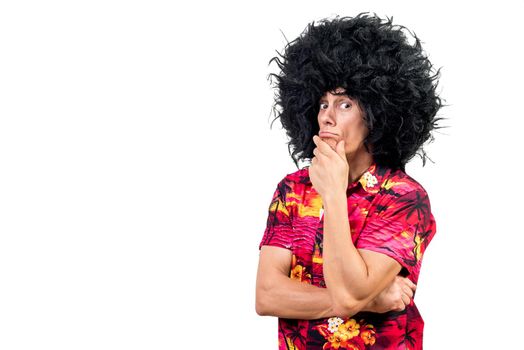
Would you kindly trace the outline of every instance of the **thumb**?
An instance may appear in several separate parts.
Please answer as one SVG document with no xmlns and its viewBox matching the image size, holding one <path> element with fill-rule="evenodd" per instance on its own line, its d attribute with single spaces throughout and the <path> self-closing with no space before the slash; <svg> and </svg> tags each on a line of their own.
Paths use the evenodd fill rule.
<svg viewBox="0 0 524 350">
<path fill-rule="evenodd" d="M 338 155 L 342 157 L 345 161 L 346 157 L 345 150 L 345 141 L 343 140 L 338 143 L 337 143 L 336 147 L 336 151 Z"/>
</svg>

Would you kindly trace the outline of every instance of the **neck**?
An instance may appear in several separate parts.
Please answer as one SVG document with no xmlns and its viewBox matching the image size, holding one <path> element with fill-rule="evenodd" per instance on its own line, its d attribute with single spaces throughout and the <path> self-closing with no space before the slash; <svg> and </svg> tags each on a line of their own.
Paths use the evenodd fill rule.
<svg viewBox="0 0 524 350">
<path fill-rule="evenodd" d="M 361 153 L 353 156 L 349 155 L 347 157 L 349 165 L 349 183 L 352 183 L 358 180 L 366 170 L 370 167 L 373 162 L 373 158 L 371 154 L 367 152 Z"/>
</svg>

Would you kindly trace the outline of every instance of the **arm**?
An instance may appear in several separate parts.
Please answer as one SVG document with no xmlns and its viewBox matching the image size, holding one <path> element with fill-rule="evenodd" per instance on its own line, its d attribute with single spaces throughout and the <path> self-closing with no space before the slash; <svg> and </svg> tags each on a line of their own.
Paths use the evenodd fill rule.
<svg viewBox="0 0 524 350">
<path fill-rule="evenodd" d="M 267 225 L 261 245 L 256 287 L 256 310 L 259 315 L 268 315 L 286 318 L 305 319 L 312 319 L 335 316 L 332 305 L 332 299 L 327 289 L 299 282 L 290 278 L 290 273 L 292 254 L 290 250 L 293 232 L 290 217 L 290 212 L 286 205 L 286 194 L 293 189 L 284 178 L 278 185 L 270 204 Z M 363 311 L 384 312 L 398 308 L 403 302 L 398 293 L 388 293 L 364 306 Z M 408 287 L 408 299 L 413 296 Z"/>
<path fill-rule="evenodd" d="M 349 165 L 345 149 L 345 140 L 338 142 L 335 149 L 315 135 L 312 140 L 318 147 L 313 150 L 314 157 L 309 168 L 309 176 L 314 187 L 321 196 L 324 204 L 323 260 L 324 278 L 331 298 L 335 315 L 352 315 L 360 311 L 391 283 L 402 267 L 398 261 L 386 254 L 369 250 L 357 249 L 352 242 L 348 215 L 346 191 L 349 179 Z"/>
<path fill-rule="evenodd" d="M 410 304 L 417 286 L 407 277 L 396 276 L 393 283 L 392 283 L 381 292 L 372 302 L 372 310 L 367 310 L 367 306 L 363 311 L 370 311 L 378 313 L 383 313 L 391 311 L 402 311 Z"/>
<path fill-rule="evenodd" d="M 290 250 L 282 248 L 269 246 L 261 247 L 257 277 L 256 292 L 256 310 L 259 315 L 299 319 L 315 319 L 335 316 L 330 295 L 327 289 L 300 282 L 289 278 L 292 254 Z M 413 295 L 413 291 L 416 286 L 406 279 L 398 276 L 379 296 L 365 306 L 362 310 L 374 312 L 400 311 L 410 303 L 410 299 Z"/>
<path fill-rule="evenodd" d="M 256 292 L 256 310 L 259 315 L 298 319 L 315 319 L 333 316 L 330 297 L 326 289 L 294 280 L 289 277 L 292 255 L 290 250 L 283 248 L 268 246 L 262 246 L 260 252 L 259 264 L 257 273 Z"/>
<path fill-rule="evenodd" d="M 292 251 L 288 248 L 292 247 L 293 233 L 292 224 L 290 216 L 290 210 L 287 206 L 286 196 L 292 189 L 292 185 L 284 178 L 277 186 L 270 204 L 266 229 L 261 243 L 256 285 L 256 312 L 260 315 L 299 319 L 313 319 L 327 317 L 332 315 L 330 296 L 325 289 L 291 279 L 290 272 L 292 261 Z"/>
<path fill-rule="evenodd" d="M 324 248 L 323 252 L 324 264 L 324 275 L 326 283 L 333 305 L 333 309 L 336 315 L 353 315 L 362 310 L 392 282 L 401 270 L 401 266 L 396 260 L 383 254 L 365 250 L 357 250 L 350 239 L 350 229 L 348 217 L 346 194 L 341 192 L 324 198 Z"/>
</svg>

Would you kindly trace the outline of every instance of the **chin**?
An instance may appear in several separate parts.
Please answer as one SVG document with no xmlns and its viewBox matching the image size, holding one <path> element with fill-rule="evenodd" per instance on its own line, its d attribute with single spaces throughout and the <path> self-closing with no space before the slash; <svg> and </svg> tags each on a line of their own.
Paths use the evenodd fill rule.
<svg viewBox="0 0 524 350">
<path fill-rule="evenodd" d="M 336 150 L 336 146 L 338 142 L 338 141 L 332 138 L 327 138 L 323 140 L 335 151 Z"/>
</svg>

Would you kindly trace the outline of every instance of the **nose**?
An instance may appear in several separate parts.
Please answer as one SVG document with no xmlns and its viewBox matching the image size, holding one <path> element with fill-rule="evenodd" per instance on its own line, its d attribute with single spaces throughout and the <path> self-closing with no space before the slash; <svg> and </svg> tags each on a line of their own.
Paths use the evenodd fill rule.
<svg viewBox="0 0 524 350">
<path fill-rule="evenodd" d="M 334 124 L 335 126 L 335 112 L 334 108 L 330 105 L 325 109 L 321 109 L 320 112 L 320 123 L 333 126 Z"/>
</svg>

